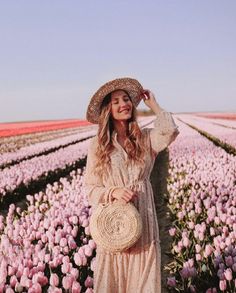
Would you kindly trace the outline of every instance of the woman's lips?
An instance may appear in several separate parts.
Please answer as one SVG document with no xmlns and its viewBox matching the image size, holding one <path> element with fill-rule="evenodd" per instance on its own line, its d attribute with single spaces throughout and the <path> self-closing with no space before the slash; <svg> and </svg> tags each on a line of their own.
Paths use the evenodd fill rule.
<svg viewBox="0 0 236 293">
<path fill-rule="evenodd" d="M 122 109 L 124 110 L 120 111 L 120 113 L 124 112 L 125 111 L 129 111 L 131 109 Z"/>
</svg>

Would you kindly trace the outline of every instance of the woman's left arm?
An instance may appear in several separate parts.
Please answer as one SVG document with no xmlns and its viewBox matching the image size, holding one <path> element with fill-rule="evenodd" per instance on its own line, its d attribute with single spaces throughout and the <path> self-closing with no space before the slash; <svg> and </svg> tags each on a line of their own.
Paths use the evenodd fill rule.
<svg viewBox="0 0 236 293">
<path fill-rule="evenodd" d="M 156 117 L 154 121 L 154 127 L 150 129 L 148 129 L 150 138 L 151 146 L 153 150 L 157 153 L 158 153 L 163 150 L 175 140 L 179 133 L 178 127 L 175 123 L 173 118 L 171 114 L 171 112 L 169 112 L 160 107 L 158 103 L 156 101 L 154 94 L 149 90 L 144 90 L 145 95 L 143 99 L 145 104 L 155 113 Z"/>
<path fill-rule="evenodd" d="M 88 199 L 88 201 L 91 206 L 96 205 L 100 203 L 105 203 L 113 200 L 111 195 L 113 191 L 113 190 L 117 188 L 116 186 L 107 186 L 109 187 L 104 186 L 103 181 L 102 183 L 102 178 L 94 173 L 94 169 L 97 161 L 97 158 L 95 154 L 97 146 L 97 141 L 96 137 L 93 137 L 90 142 L 88 149 L 87 159 L 84 177 L 83 182 L 83 188 L 86 195 Z"/>
</svg>

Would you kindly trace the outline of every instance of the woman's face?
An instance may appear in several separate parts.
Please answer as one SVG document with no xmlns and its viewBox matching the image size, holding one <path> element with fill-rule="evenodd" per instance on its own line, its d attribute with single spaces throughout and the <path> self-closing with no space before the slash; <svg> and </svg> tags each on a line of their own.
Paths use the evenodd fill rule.
<svg viewBox="0 0 236 293">
<path fill-rule="evenodd" d="M 118 120 L 126 120 L 132 117 L 132 110 L 133 106 L 132 102 L 126 92 L 122 90 L 117 90 L 111 93 L 111 111 L 113 119 Z"/>
</svg>

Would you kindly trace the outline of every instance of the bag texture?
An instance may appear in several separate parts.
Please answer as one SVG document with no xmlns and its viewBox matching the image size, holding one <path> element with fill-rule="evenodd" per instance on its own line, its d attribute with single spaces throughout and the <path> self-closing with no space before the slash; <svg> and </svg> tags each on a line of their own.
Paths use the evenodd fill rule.
<svg viewBox="0 0 236 293">
<path fill-rule="evenodd" d="M 114 200 L 116 201 L 100 204 L 93 212 L 90 218 L 90 232 L 92 237 L 97 245 L 99 245 L 104 249 L 111 252 L 120 252 L 125 250 L 133 246 L 138 240 L 141 236 L 143 226 L 141 217 L 138 211 L 134 205 L 130 202 L 127 203 L 123 201 Z"/>
</svg>

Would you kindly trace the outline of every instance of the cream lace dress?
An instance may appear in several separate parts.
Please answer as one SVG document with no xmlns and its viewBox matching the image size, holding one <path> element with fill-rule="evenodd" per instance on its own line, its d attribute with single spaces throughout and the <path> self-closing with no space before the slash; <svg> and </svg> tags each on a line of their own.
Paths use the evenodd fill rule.
<svg viewBox="0 0 236 293">
<path fill-rule="evenodd" d="M 115 151 L 111 155 L 112 171 L 106 181 L 94 175 L 93 171 L 96 158 L 95 154 L 97 143 L 97 136 L 92 138 L 88 151 L 87 162 L 83 184 L 84 189 L 93 211 L 99 202 L 106 202 L 109 198 L 115 187 L 128 187 L 137 192 L 138 196 L 133 202 L 140 213 L 143 221 L 143 234 L 137 243 L 132 247 L 124 252 L 113 253 L 105 251 L 97 245 L 94 275 L 94 293 L 161 293 L 161 255 L 158 224 L 154 202 L 153 190 L 149 179 L 154 163 L 156 155 L 174 141 L 179 133 L 178 126 L 176 125 L 170 112 L 160 108 L 160 112 L 156 114 L 153 128 L 147 128 L 142 129 L 148 153 L 146 156 L 145 163 L 142 168 L 131 164 L 125 167 L 125 161 L 128 157 L 126 152 L 117 140 L 117 133 L 113 130 L 112 137 L 112 141 L 115 147 Z"/>
</svg>

